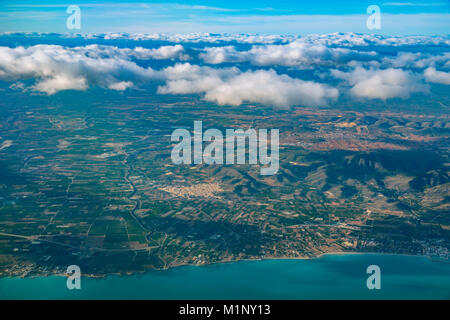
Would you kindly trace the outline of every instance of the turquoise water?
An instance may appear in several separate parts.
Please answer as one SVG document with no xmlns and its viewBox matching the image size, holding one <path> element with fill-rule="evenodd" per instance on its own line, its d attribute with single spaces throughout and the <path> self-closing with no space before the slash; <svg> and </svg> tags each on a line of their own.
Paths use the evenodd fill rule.
<svg viewBox="0 0 450 320">
<path fill-rule="evenodd" d="M 352 254 L 350 255 L 326 255 L 316 259 L 304 260 L 278 260 L 246 261 L 198 267 L 194 266 L 179 267 L 164 271 L 153 271 L 143 274 L 128 276 L 109 276 L 103 279 L 81 278 L 81 290 L 67 290 L 65 277 L 13 278 L 0 278 L 0 299 L 450 299 L 450 263 L 435 261 L 422 257 L 394 255 Z M 368 290 L 366 286 L 367 275 L 366 270 L 368 266 L 375 264 L 381 268 L 381 290 Z"/>
</svg>

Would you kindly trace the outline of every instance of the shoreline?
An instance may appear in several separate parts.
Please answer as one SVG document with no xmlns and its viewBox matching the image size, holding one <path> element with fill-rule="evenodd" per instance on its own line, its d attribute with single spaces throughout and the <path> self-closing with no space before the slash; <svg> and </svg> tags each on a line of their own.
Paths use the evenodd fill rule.
<svg viewBox="0 0 450 320">
<path fill-rule="evenodd" d="M 179 268 L 188 267 L 204 267 L 215 266 L 225 264 L 244 262 L 269 261 L 270 260 L 310 260 L 322 258 L 328 255 L 332 256 L 347 255 L 377 255 L 396 256 L 419 257 L 425 258 L 433 262 L 450 263 L 450 260 L 437 259 L 433 257 L 425 255 L 420 255 L 397 253 L 364 252 L 348 252 L 338 251 L 336 252 L 328 252 L 322 253 L 316 256 L 294 257 L 273 257 L 253 258 L 245 259 L 225 260 L 213 262 L 205 264 L 183 264 L 175 265 L 165 268 L 160 269 L 152 268 L 142 271 L 120 272 L 105 274 L 82 274 L 82 277 L 90 278 L 105 279 L 108 277 L 113 276 L 123 277 L 139 275 L 144 275 L 151 272 L 167 271 Z M 36 275 L 16 276 L 12 277 L 8 276 L 0 276 L 0 280 L 5 278 L 14 279 L 39 278 L 43 278 L 55 276 L 58 277 L 67 277 L 68 275 L 64 273 L 49 273 L 45 275 Z"/>
</svg>

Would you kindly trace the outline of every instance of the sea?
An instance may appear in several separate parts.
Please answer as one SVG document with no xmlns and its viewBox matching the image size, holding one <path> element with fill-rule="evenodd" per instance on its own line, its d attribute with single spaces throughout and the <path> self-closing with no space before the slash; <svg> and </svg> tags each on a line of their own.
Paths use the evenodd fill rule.
<svg viewBox="0 0 450 320">
<path fill-rule="evenodd" d="M 279 259 L 231 262 L 202 266 L 183 266 L 160 271 L 150 271 L 141 274 L 125 275 L 111 275 L 103 278 L 81 277 L 81 289 L 68 290 L 66 283 L 68 278 L 61 276 L 0 278 L 0 299 L 174 299 L 326 299 L 450 299 L 450 262 L 418 256 L 375 254 L 327 254 L 320 257 L 311 259 Z M 380 271 L 379 277 L 380 288 L 368 289 L 367 281 L 371 274 L 367 272 L 368 266 L 378 266 Z"/>
</svg>

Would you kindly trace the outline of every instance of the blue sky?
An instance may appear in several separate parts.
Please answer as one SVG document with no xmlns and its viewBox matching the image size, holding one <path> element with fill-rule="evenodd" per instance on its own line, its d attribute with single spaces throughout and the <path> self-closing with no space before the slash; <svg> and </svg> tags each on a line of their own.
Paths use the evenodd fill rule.
<svg viewBox="0 0 450 320">
<path fill-rule="evenodd" d="M 311 1 L 235 0 L 221 1 L 213 0 L 179 1 L 175 2 L 165 1 L 93 1 L 77 0 L 69 2 L 61 1 L 4 0 L 0 2 L 0 32 L 24 31 L 29 32 L 70 32 L 66 27 L 67 16 L 66 9 L 69 4 L 78 5 L 81 9 L 81 33 L 126 32 L 153 33 L 185 33 L 198 32 L 231 33 L 290 34 L 349 32 L 393 34 L 435 34 L 440 35 L 449 34 L 450 26 L 450 0 L 403 0 L 370 1 L 360 0 L 338 1 Z M 381 8 L 381 30 L 367 30 L 366 25 L 367 15 L 366 8 L 373 3 Z"/>
</svg>

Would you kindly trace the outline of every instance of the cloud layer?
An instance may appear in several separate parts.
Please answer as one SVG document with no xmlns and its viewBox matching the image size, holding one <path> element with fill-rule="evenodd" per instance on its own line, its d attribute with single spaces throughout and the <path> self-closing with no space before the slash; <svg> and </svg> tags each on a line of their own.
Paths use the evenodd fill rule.
<svg viewBox="0 0 450 320">
<path fill-rule="evenodd" d="M 130 81 L 140 81 L 155 78 L 157 74 L 150 68 L 142 68 L 135 63 L 120 56 L 110 57 L 99 57 L 104 54 L 97 47 L 69 48 L 52 45 L 37 45 L 28 48 L 20 47 L 12 48 L 0 47 L 0 80 L 9 81 L 36 79 L 36 83 L 31 89 L 49 94 L 54 94 L 59 91 L 71 89 L 76 90 L 85 90 L 91 85 L 96 85 L 114 90 L 123 90 L 133 85 Z"/>
<path fill-rule="evenodd" d="M 346 80 L 351 87 L 350 92 L 353 96 L 367 98 L 376 98 L 385 100 L 385 99 L 398 97 L 401 98 L 409 98 L 412 93 L 420 92 L 427 93 L 429 90 L 429 86 L 421 82 L 419 75 L 413 74 L 410 72 L 392 68 L 381 70 L 365 69 L 359 67 L 350 72 L 345 72 L 337 70 L 332 70 L 331 73 L 337 78 Z"/>
<path fill-rule="evenodd" d="M 392 37 L 350 34 L 311 35 L 305 37 L 283 36 L 225 35 L 200 34 L 179 36 L 114 34 L 77 36 L 78 40 L 70 39 L 71 46 L 45 44 L 30 46 L 0 47 L 0 80 L 13 83 L 7 86 L 12 90 L 32 90 L 51 95 L 64 90 L 86 90 L 94 86 L 117 91 L 122 91 L 154 84 L 158 86 L 156 94 L 189 95 L 199 95 L 204 99 L 220 105 L 237 105 L 251 103 L 277 107 L 326 105 L 344 95 L 367 99 L 409 98 L 414 94 L 428 94 L 435 84 L 450 85 L 450 41 L 444 37 Z M 27 36 L 41 38 L 48 43 L 54 36 L 32 34 Z M 172 39 L 172 43 L 161 46 L 154 46 L 162 39 Z M 17 37 L 12 34 L 2 34 L 0 38 L 7 42 L 8 37 Z M 97 39 L 99 43 L 84 45 L 88 38 L 90 44 Z M 72 35 L 56 36 L 59 40 Z M 79 46 L 73 46 L 74 40 Z"/>
<path fill-rule="evenodd" d="M 425 78 L 430 82 L 443 84 L 450 85 L 450 73 L 448 72 L 437 71 L 435 68 L 431 67 L 425 70 Z"/>
<path fill-rule="evenodd" d="M 182 94 L 199 93 L 203 94 L 205 100 L 214 102 L 219 105 L 240 105 L 244 103 L 256 103 L 278 107 L 286 107 L 294 105 L 302 105 L 309 106 L 326 105 L 328 100 L 332 100 L 338 98 L 338 90 L 319 83 L 292 78 L 286 75 L 278 75 L 274 70 L 261 70 L 241 72 L 236 68 L 222 69 L 194 66 L 187 63 L 168 68 L 164 71 L 168 79 L 166 85 L 158 87 L 158 93 L 165 94 Z"/>
<path fill-rule="evenodd" d="M 302 41 L 295 41 L 288 44 L 280 45 L 275 45 L 253 46 L 249 51 L 237 51 L 234 46 L 217 47 L 205 48 L 204 52 L 198 56 L 207 63 L 211 64 L 247 62 L 257 66 L 270 66 L 274 65 L 287 66 L 309 67 L 316 65 L 329 65 L 344 64 L 352 60 L 363 61 L 370 61 L 377 57 L 377 53 L 373 51 L 359 51 L 346 48 L 331 48 L 321 44 L 309 44 Z"/>
</svg>

